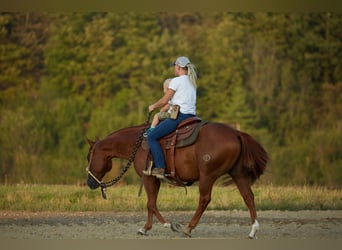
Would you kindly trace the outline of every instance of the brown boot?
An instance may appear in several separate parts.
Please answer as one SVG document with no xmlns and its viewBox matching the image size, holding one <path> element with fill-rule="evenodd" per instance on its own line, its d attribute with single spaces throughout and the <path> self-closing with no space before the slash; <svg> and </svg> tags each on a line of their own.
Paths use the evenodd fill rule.
<svg viewBox="0 0 342 250">
<path fill-rule="evenodd" d="M 147 170 L 143 170 L 142 172 L 146 175 L 150 175 L 154 176 L 158 178 L 164 178 L 165 170 L 164 168 L 155 168 L 150 172 Z"/>
<path fill-rule="evenodd" d="M 165 178 L 165 169 L 163 168 L 154 168 L 152 171 L 151 175 L 156 177 L 159 178 Z"/>
</svg>

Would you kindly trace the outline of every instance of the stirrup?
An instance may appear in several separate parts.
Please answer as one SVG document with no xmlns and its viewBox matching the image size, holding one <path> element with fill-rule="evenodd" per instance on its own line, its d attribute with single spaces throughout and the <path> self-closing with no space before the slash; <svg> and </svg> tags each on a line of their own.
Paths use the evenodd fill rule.
<svg viewBox="0 0 342 250">
<path fill-rule="evenodd" d="M 150 160 L 147 161 L 150 161 L 146 164 L 147 166 L 147 168 L 141 172 L 145 175 L 150 176 L 152 175 L 153 162 L 150 158 Z"/>
<path fill-rule="evenodd" d="M 152 172 L 151 169 L 146 169 L 148 170 L 143 170 L 142 173 L 147 176 L 152 176 Z"/>
</svg>

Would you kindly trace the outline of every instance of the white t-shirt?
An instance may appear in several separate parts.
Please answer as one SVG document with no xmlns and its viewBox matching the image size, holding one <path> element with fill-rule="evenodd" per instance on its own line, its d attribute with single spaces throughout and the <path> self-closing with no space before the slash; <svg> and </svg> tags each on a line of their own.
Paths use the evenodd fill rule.
<svg viewBox="0 0 342 250">
<path fill-rule="evenodd" d="M 196 89 L 192 84 L 189 79 L 190 78 L 186 75 L 183 75 L 176 77 L 171 80 L 169 86 L 169 88 L 175 91 L 175 93 L 171 100 L 172 104 L 176 104 L 180 106 L 180 112 L 184 114 L 191 114 L 196 115 Z"/>
</svg>

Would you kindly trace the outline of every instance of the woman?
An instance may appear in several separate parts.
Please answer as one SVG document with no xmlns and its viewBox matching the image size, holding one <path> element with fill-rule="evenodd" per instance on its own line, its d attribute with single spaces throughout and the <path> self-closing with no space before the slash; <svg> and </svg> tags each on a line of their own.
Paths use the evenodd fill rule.
<svg viewBox="0 0 342 250">
<path fill-rule="evenodd" d="M 172 79 L 166 92 L 163 97 L 153 104 L 149 106 L 149 112 L 151 112 L 158 108 L 162 107 L 171 100 L 171 105 L 178 105 L 180 109 L 176 119 L 167 118 L 162 122 L 153 130 L 149 133 L 147 138 L 154 161 L 154 168 L 150 174 L 159 178 L 163 178 L 165 173 L 165 166 L 166 168 L 164 153 L 158 140 L 176 130 L 177 127 L 180 122 L 188 118 L 196 115 L 196 83 L 197 75 L 194 66 L 186 56 L 180 56 L 175 62 L 171 64 L 174 68 L 174 73 L 176 77 Z M 143 171 L 144 175 L 149 175 L 148 171 Z"/>
</svg>

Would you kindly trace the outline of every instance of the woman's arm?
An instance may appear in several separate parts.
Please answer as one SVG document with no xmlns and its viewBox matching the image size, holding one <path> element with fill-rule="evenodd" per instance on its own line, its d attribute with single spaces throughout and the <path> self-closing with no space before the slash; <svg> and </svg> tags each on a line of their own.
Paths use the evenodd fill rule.
<svg viewBox="0 0 342 250">
<path fill-rule="evenodd" d="M 164 96 L 156 102 L 153 104 L 149 106 L 149 112 L 151 112 L 157 108 L 163 107 L 164 105 L 168 104 L 169 101 L 173 96 L 175 92 L 175 91 L 169 88 L 168 88 Z"/>
</svg>

